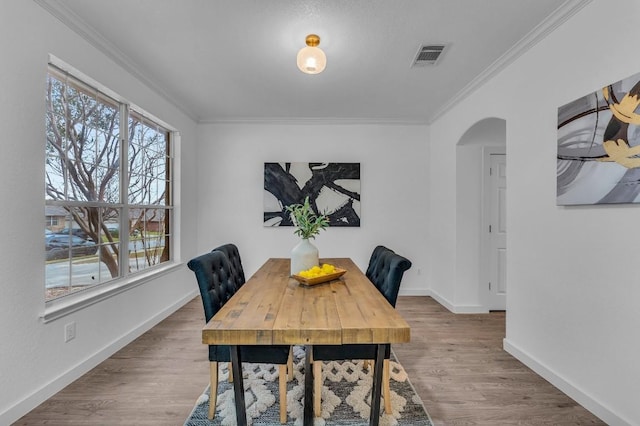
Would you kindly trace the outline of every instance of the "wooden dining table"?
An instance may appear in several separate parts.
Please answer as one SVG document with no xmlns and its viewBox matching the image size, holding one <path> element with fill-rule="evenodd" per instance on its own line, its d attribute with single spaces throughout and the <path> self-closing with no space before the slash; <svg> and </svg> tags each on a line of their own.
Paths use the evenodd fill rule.
<svg viewBox="0 0 640 426">
<path fill-rule="evenodd" d="M 286 258 L 270 258 L 262 266 L 207 323 L 202 332 L 202 342 L 207 345 L 214 344 L 230 345 L 237 421 L 238 426 L 247 424 L 239 345 L 302 345 L 306 346 L 303 425 L 313 425 L 313 381 L 311 363 L 312 345 L 377 344 L 371 403 L 370 425 L 377 425 L 379 420 L 383 361 L 386 344 L 408 342 L 410 338 L 410 327 L 350 258 L 334 258 L 322 259 L 320 263 L 329 263 L 347 271 L 339 279 L 311 286 L 303 285 L 290 276 L 290 260 Z"/>
</svg>

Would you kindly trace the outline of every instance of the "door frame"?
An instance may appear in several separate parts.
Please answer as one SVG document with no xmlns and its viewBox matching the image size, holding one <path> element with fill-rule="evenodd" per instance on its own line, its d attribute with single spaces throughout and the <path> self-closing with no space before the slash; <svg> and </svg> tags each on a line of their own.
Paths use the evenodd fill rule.
<svg viewBox="0 0 640 426">
<path fill-rule="evenodd" d="M 482 194 L 481 198 L 482 206 L 481 210 L 482 214 L 480 233 L 480 272 L 479 289 L 480 301 L 488 313 L 490 310 L 490 292 L 489 288 L 490 274 L 489 264 L 490 260 L 490 238 L 488 230 L 491 223 L 491 179 L 490 175 L 491 161 L 491 155 L 501 154 L 506 156 L 506 146 L 484 146 L 482 149 Z"/>
</svg>

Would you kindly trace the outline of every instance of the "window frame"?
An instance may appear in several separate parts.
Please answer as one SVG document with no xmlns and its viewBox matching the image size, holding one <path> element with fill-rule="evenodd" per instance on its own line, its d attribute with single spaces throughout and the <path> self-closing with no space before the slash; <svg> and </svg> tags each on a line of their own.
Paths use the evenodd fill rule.
<svg viewBox="0 0 640 426">
<path fill-rule="evenodd" d="M 51 321 L 152 280 L 172 271 L 180 266 L 177 255 L 176 206 L 175 190 L 178 175 L 175 166 L 176 150 L 180 137 L 176 129 L 52 55 L 50 55 L 45 74 L 65 75 L 117 103 L 120 116 L 120 125 L 119 146 L 120 164 L 118 181 L 120 201 L 116 203 L 60 200 L 51 200 L 44 194 L 44 207 L 57 205 L 91 207 L 113 207 L 121 210 L 118 222 L 120 229 L 127 229 L 129 225 L 129 208 L 140 208 L 139 204 L 130 204 L 128 189 L 129 172 L 128 167 L 129 123 L 132 116 L 146 125 L 152 124 L 165 131 L 167 147 L 165 159 L 165 167 L 167 191 L 164 205 L 144 205 L 148 208 L 164 210 L 165 217 L 169 214 L 164 235 L 165 241 L 169 246 L 169 258 L 165 261 L 142 269 L 129 272 L 127 250 L 120 249 L 118 262 L 119 276 L 74 292 L 47 300 L 45 290 L 46 278 L 42 283 L 43 287 L 44 309 L 41 316 L 45 323 Z M 128 232 L 120 232 L 119 237 L 121 248 L 130 242 Z M 45 255 L 44 250 L 42 254 L 44 260 Z"/>
</svg>

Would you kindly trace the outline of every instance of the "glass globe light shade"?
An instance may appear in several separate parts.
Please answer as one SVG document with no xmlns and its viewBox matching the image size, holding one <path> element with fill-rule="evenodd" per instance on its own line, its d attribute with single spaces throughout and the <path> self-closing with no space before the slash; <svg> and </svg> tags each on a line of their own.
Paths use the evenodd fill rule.
<svg viewBox="0 0 640 426">
<path fill-rule="evenodd" d="M 326 55 L 319 47 L 306 46 L 299 51 L 297 55 L 297 67 L 303 72 L 309 74 L 317 74 L 323 71 L 326 66 Z"/>
</svg>

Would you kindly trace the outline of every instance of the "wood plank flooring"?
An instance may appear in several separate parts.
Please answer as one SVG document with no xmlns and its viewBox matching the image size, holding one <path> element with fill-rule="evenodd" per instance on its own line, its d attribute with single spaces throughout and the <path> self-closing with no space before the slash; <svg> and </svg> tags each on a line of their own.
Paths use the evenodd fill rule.
<svg viewBox="0 0 640 426">
<path fill-rule="evenodd" d="M 411 343 L 392 346 L 395 354 L 408 373 L 410 379 L 436 425 L 606 425 L 603 422 L 502 349 L 505 332 L 505 313 L 475 314 L 453 314 L 429 297 L 399 297 L 396 307 L 411 326 Z"/>
<path fill-rule="evenodd" d="M 407 371 L 412 382 L 436 425 L 605 425 L 601 421 L 501 349 L 506 326 L 504 313 L 469 315 L 452 314 L 429 297 L 402 297 L 398 299 L 397 308 L 411 326 L 411 343 L 394 345 L 395 354 Z M 200 394 L 208 383 L 207 347 L 201 344 L 201 330 L 205 320 L 199 296 L 155 327 L 19 420 L 17 425 L 182 425 Z"/>
</svg>

